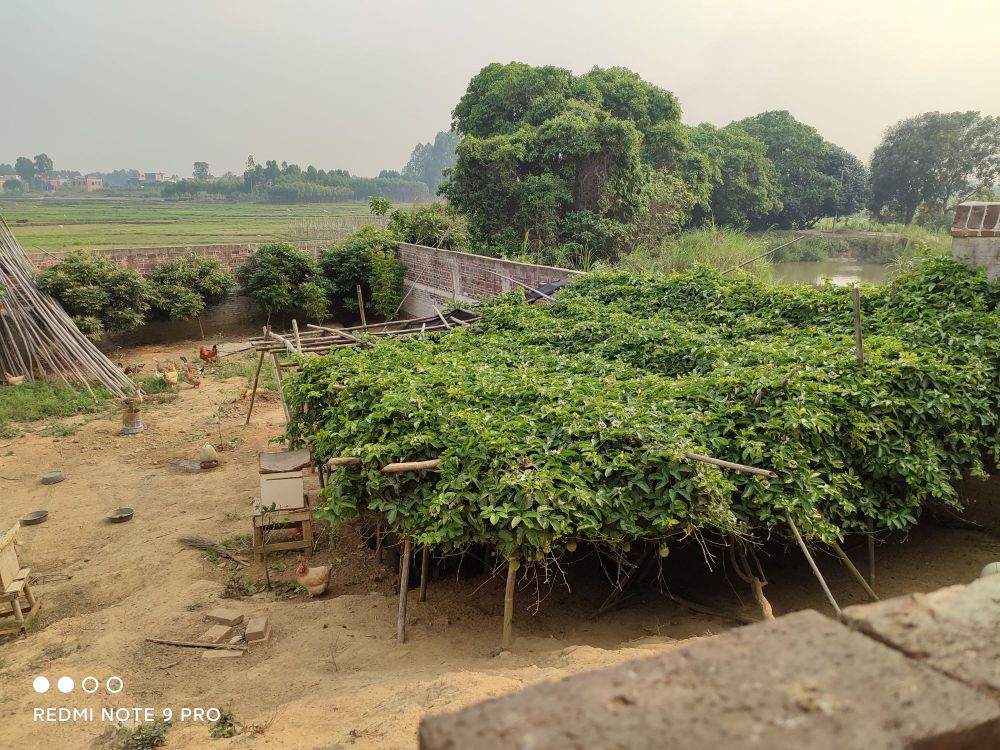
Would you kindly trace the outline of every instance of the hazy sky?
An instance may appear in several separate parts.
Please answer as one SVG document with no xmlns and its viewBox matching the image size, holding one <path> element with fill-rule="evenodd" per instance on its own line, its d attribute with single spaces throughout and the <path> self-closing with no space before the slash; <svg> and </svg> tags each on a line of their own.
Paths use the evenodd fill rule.
<svg viewBox="0 0 1000 750">
<path fill-rule="evenodd" d="M 340 2 L 331 0 L 6 0 L 0 13 L 2 116 L 0 120 L 0 163 L 46 151 L 60 168 L 90 171 L 129 168 L 190 175 L 192 161 L 208 160 L 213 172 L 241 171 L 247 155 L 366 174 L 403 166 L 413 146 L 450 125 L 450 113 L 471 77 L 487 63 L 516 61 L 564 66 L 578 73 L 595 66 L 624 65 L 679 96 L 685 122 L 722 124 L 769 109 L 785 109 L 865 160 L 889 124 L 922 111 L 974 109 L 1000 116 L 1000 88 L 996 81 L 1000 0 L 690 0 L 686 2 L 564 0 L 391 0 Z"/>
</svg>

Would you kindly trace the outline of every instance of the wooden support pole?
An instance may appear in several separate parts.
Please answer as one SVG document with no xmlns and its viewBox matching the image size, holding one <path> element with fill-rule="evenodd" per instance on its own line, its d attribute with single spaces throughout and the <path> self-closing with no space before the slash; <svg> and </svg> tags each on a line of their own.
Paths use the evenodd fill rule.
<svg viewBox="0 0 1000 750">
<path fill-rule="evenodd" d="M 874 524 L 873 519 L 869 518 L 868 523 L 867 545 L 868 547 L 868 583 L 874 590 L 875 582 L 875 543 Z"/>
<path fill-rule="evenodd" d="M 832 542 L 831 546 L 844 563 L 855 579 L 865 591 L 870 601 L 880 601 L 877 595 L 855 566 L 846 553 L 838 543 Z"/>
<path fill-rule="evenodd" d="M 273 369 L 281 403 L 285 414 L 286 422 L 290 422 L 290 412 L 283 391 L 281 369 L 276 352 L 271 352 L 271 357 Z"/>
<path fill-rule="evenodd" d="M 433 469 L 441 465 L 442 459 L 438 458 L 428 460 L 420 461 L 393 463 L 388 464 L 381 469 L 381 473 L 386 474 L 400 473 L 414 471 L 420 471 Z"/>
<path fill-rule="evenodd" d="M 446 320 L 441 311 L 437 306 L 432 304 L 434 308 L 437 315 L 448 330 L 452 327 L 450 323 Z"/>
<path fill-rule="evenodd" d="M 367 333 L 367 324 L 364 303 L 362 289 L 361 285 L 357 285 L 356 289 L 359 307 L 360 316 L 363 328 Z"/>
<path fill-rule="evenodd" d="M 399 607 L 397 623 L 397 639 L 400 644 L 405 643 L 406 633 L 406 616 L 409 575 L 412 551 L 412 540 L 406 539 L 403 544 L 403 552 L 400 559 L 400 578 Z"/>
<path fill-rule="evenodd" d="M 251 398 L 245 424 L 249 424 L 253 409 L 261 371 L 265 357 L 265 352 L 261 350 L 259 360 L 256 368 L 251 395 Z"/>
<path fill-rule="evenodd" d="M 425 602 L 427 597 L 427 591 L 429 570 L 430 552 L 429 547 L 425 545 L 422 551 L 421 572 L 419 596 L 419 601 Z"/>
<path fill-rule="evenodd" d="M 292 322 L 292 326 L 295 338 L 296 348 L 301 355 L 302 352 L 302 345 L 300 332 L 297 324 L 297 320 L 293 318 Z"/>
<path fill-rule="evenodd" d="M 745 473 L 753 474 L 770 478 L 776 478 L 777 474 L 772 471 L 731 462 L 692 452 L 685 452 L 684 456 L 690 460 L 694 460 Z"/>
<path fill-rule="evenodd" d="M 864 360 L 863 339 L 861 317 L 861 306 L 860 287 L 856 285 L 853 288 L 853 302 L 854 320 L 856 344 L 856 355 L 858 367 L 863 369 L 864 365 Z"/>
<path fill-rule="evenodd" d="M 358 465 L 361 463 L 361 459 L 357 457 L 335 457 L 329 459 L 326 463 L 329 468 L 337 468 L 343 466 L 354 465 Z"/>
<path fill-rule="evenodd" d="M 489 270 L 487 271 L 494 275 L 518 285 L 519 286 L 540 296 L 541 297 L 550 301 L 555 301 L 555 298 L 541 291 L 508 276 Z"/>
<path fill-rule="evenodd" d="M 512 627 L 514 596 L 517 570 L 519 566 L 517 560 L 512 558 L 508 560 L 506 584 L 504 599 L 503 628 L 501 645 L 503 649 L 510 649 L 512 638 Z"/>
<path fill-rule="evenodd" d="M 381 521 L 377 521 L 376 526 L 376 544 L 375 551 L 377 562 L 382 564 L 383 560 L 382 539 L 382 526 Z"/>
<path fill-rule="evenodd" d="M 789 513 L 786 512 L 786 518 L 795 537 L 812 570 L 827 598 L 839 618 L 843 612 L 834 598 L 826 582 L 818 568 L 803 539 Z"/>
</svg>

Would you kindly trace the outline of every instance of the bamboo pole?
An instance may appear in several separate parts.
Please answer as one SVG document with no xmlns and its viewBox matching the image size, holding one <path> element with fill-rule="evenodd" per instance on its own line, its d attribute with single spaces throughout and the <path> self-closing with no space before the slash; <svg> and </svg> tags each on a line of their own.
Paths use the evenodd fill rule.
<svg viewBox="0 0 1000 750">
<path fill-rule="evenodd" d="M 427 597 L 427 592 L 429 569 L 430 551 L 428 546 L 424 544 L 422 553 L 420 586 L 419 595 L 419 601 L 425 602 Z"/>
<path fill-rule="evenodd" d="M 302 344 L 299 329 L 297 324 L 297 320 L 293 318 L 292 322 L 292 326 L 295 338 L 296 346 L 299 354 L 303 353 L 302 352 Z"/>
<path fill-rule="evenodd" d="M 441 464 L 442 459 L 438 458 L 429 460 L 395 463 L 390 463 L 381 469 L 381 474 L 388 474 L 428 470 L 436 468 Z"/>
<path fill-rule="evenodd" d="M 265 352 L 261 351 L 255 373 L 251 395 L 251 398 L 247 415 L 245 425 L 249 425 L 253 409 L 261 371 L 265 357 Z"/>
<path fill-rule="evenodd" d="M 489 273 L 509 281 L 550 301 L 555 301 L 554 297 L 547 294 L 515 279 L 488 269 Z"/>
<path fill-rule="evenodd" d="M 856 355 L 858 367 L 863 369 L 864 365 L 863 334 L 862 332 L 861 309 L 860 287 L 856 284 L 853 288 L 853 305 L 854 321 L 856 344 Z"/>
<path fill-rule="evenodd" d="M 361 285 L 357 285 L 356 289 L 359 307 L 360 316 L 363 328 L 367 333 L 367 324 L 364 303 Z"/>
<path fill-rule="evenodd" d="M 277 353 L 271 351 L 271 357 L 273 369 L 281 403 L 285 414 L 286 422 L 290 422 L 290 413 L 283 390 L 282 383 L 281 367 L 279 365 Z"/>
<path fill-rule="evenodd" d="M 777 474 L 772 471 L 718 459 L 708 456 L 691 452 L 685 452 L 684 456 L 690 460 L 694 460 L 745 473 L 753 474 L 770 478 L 776 478 Z"/>
<path fill-rule="evenodd" d="M 397 639 L 400 644 L 405 643 L 406 635 L 406 620 L 407 600 L 410 566 L 412 551 L 412 541 L 406 538 L 403 545 L 403 551 L 400 562 L 400 577 L 399 606 L 397 622 Z"/>
<path fill-rule="evenodd" d="M 437 315 L 448 330 L 452 327 L 450 323 L 446 320 L 441 311 L 437 306 L 432 304 L 434 308 Z"/>
<path fill-rule="evenodd" d="M 512 558 L 508 560 L 506 583 L 504 598 L 503 629 L 501 645 L 503 649 L 509 649 L 512 641 L 512 625 L 515 587 L 516 583 L 516 574 L 518 567 L 518 563 L 516 559 Z"/>
<path fill-rule="evenodd" d="M 874 602 L 879 601 L 879 597 L 877 595 L 864 578 L 842 548 L 837 542 L 833 542 L 831 546 L 844 563 L 852 575 L 865 591 L 869 599 Z"/>
<path fill-rule="evenodd" d="M 794 239 L 784 243 L 762 254 L 757 256 L 726 270 L 722 271 L 720 275 L 725 275 L 731 272 L 742 268 L 751 263 L 761 259 L 781 249 L 797 242 L 804 238 L 807 235 L 800 235 Z"/>
<path fill-rule="evenodd" d="M 812 570 L 827 598 L 839 618 L 843 612 L 834 598 L 827 584 L 809 551 L 790 514 L 786 510 L 786 518 L 799 546 L 806 558 Z"/>
</svg>

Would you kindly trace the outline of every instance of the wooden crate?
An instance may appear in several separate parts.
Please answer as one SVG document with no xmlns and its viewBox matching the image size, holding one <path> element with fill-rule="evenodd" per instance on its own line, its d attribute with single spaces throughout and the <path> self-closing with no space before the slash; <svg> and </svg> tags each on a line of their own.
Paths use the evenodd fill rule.
<svg viewBox="0 0 1000 750">
<path fill-rule="evenodd" d="M 314 519 L 312 509 L 305 508 L 294 510 L 277 510 L 261 512 L 253 517 L 253 553 L 259 561 L 266 553 L 301 549 L 306 557 L 311 557 L 313 550 L 313 525 Z M 273 530 L 301 527 L 302 539 L 276 542 L 266 542 L 267 534 Z"/>
</svg>

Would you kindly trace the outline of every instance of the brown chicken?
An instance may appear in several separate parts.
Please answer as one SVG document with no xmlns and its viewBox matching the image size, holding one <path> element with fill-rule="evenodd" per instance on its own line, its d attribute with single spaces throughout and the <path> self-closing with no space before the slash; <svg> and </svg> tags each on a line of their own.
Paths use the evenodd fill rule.
<svg viewBox="0 0 1000 750">
<path fill-rule="evenodd" d="M 202 375 L 204 366 L 198 367 L 193 366 L 187 359 L 185 356 L 180 357 L 183 364 L 183 370 L 185 374 L 185 381 L 194 388 L 199 388 L 202 382 Z"/>
<path fill-rule="evenodd" d="M 199 345 L 199 357 L 207 364 L 214 363 L 218 355 L 218 344 L 214 344 L 211 350 L 207 349 L 204 345 Z"/>
<path fill-rule="evenodd" d="M 327 590 L 332 572 L 332 566 L 306 567 L 304 561 L 300 561 L 296 571 L 296 579 L 301 586 L 306 589 L 310 596 L 317 597 L 321 595 Z"/>
</svg>

